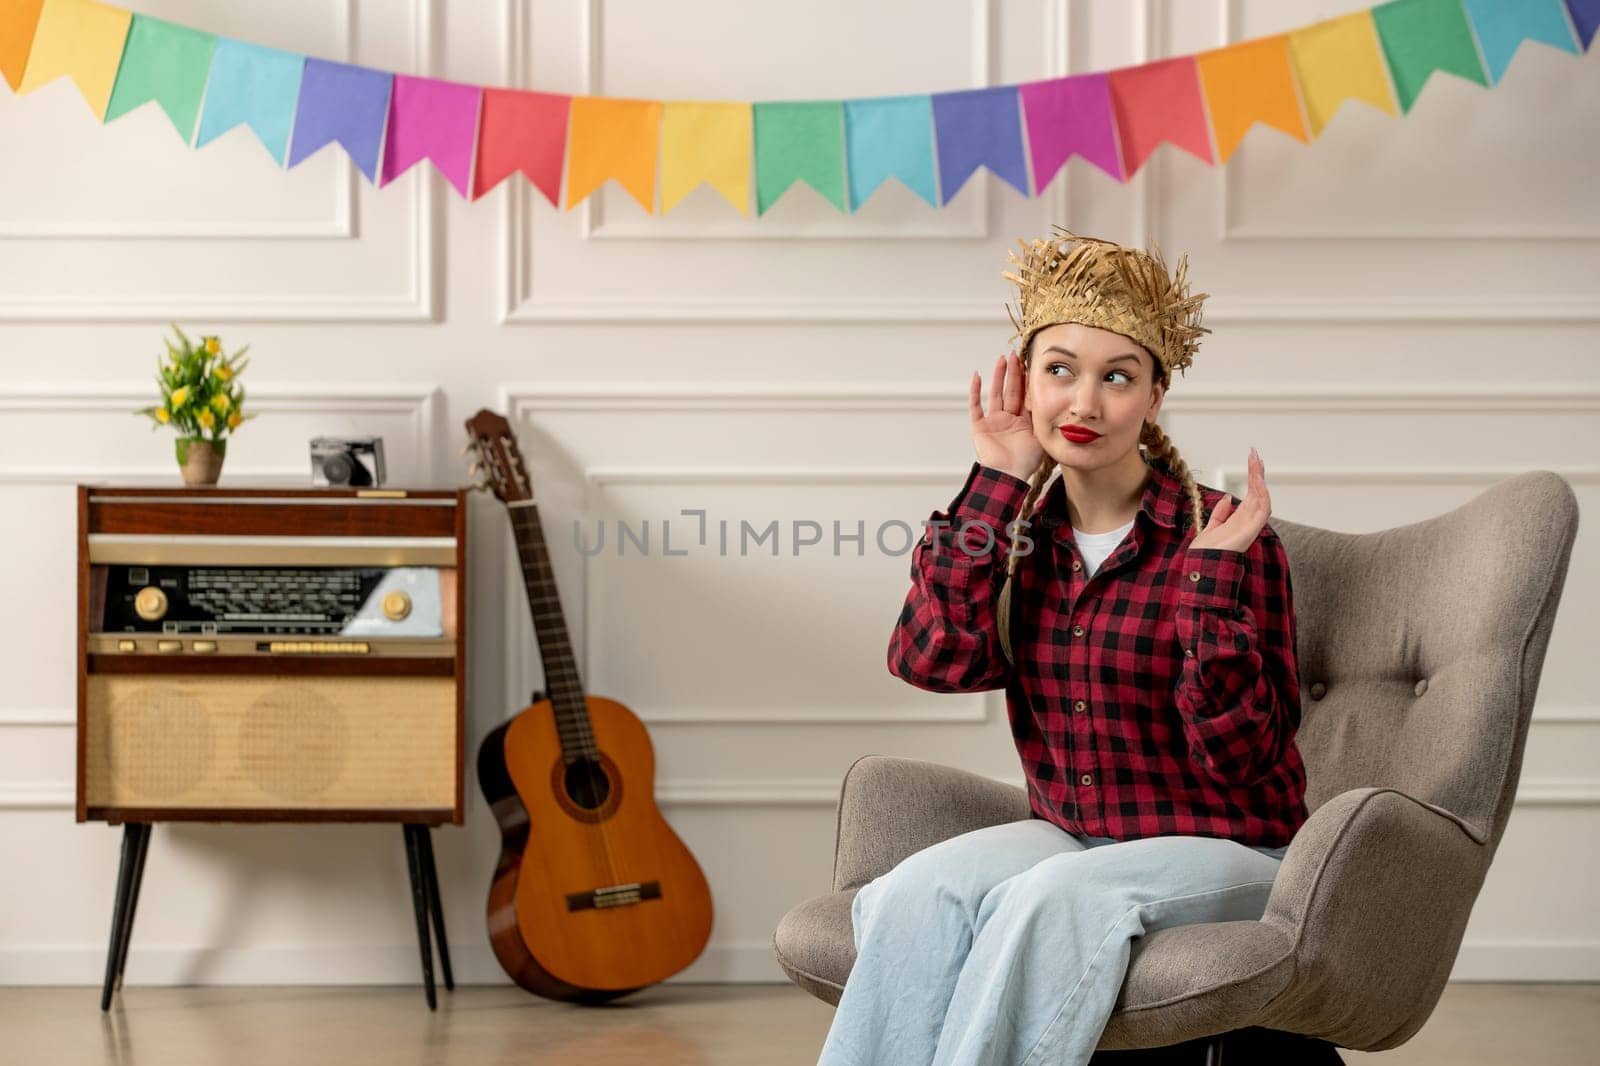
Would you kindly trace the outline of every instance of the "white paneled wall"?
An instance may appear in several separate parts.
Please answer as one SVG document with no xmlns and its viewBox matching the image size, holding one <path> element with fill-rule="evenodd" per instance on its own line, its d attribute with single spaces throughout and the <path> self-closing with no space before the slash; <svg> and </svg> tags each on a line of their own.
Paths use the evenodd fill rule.
<svg viewBox="0 0 1600 1066">
<path fill-rule="evenodd" d="M 1224 169 L 1166 147 L 1125 187 L 1077 159 L 1033 200 L 982 174 L 939 211 L 892 182 L 848 218 L 802 185 L 761 219 L 742 216 L 704 186 L 664 218 L 645 214 L 614 184 L 572 211 L 553 209 L 520 179 L 466 205 L 426 166 L 375 190 L 332 148 L 284 173 L 242 128 L 194 152 L 152 104 L 102 128 L 67 81 L 0 105 L 0 567 L 9 609 L 0 613 L 0 855 L 32 872 L 0 889 L 0 983 L 99 983 L 121 839 L 113 828 L 73 822 L 74 483 L 104 477 L 177 484 L 170 437 L 127 413 L 147 400 L 167 322 L 253 346 L 246 382 L 260 415 L 231 443 L 224 483 L 303 474 L 307 438 L 320 433 L 382 433 L 397 485 L 463 482 L 462 421 L 486 404 L 512 416 L 531 467 L 574 641 L 590 688 L 637 711 L 657 747 L 657 799 L 711 876 L 718 912 L 711 946 L 685 979 L 779 980 L 769 936 L 787 907 L 828 887 L 839 779 L 863 752 L 911 754 L 1020 782 L 1001 694 L 933 696 L 888 676 L 883 652 L 907 585 L 909 557 L 874 543 L 884 522 L 917 523 L 950 501 L 973 455 L 965 420 L 966 378 L 1006 349 L 1005 250 L 1052 224 L 1187 255 L 1213 333 L 1165 403 L 1165 424 L 1205 483 L 1241 492 L 1251 444 L 1268 460 L 1275 514 L 1334 529 L 1372 531 L 1445 511 L 1513 472 L 1544 467 L 1569 478 L 1586 512 L 1600 503 L 1599 212 L 1590 182 L 1600 160 L 1600 61 L 1527 44 L 1493 91 L 1440 74 L 1403 119 L 1351 103 L 1311 146 L 1258 127 Z M 952 0 L 786 5 L 730 0 L 287 0 L 269 5 L 137 0 L 134 9 L 267 45 L 390 69 L 495 85 L 661 99 L 805 99 L 936 91 L 1116 67 L 1288 29 L 1362 6 L 1353 2 Z M 391 827 L 161 825 L 154 835 L 127 977 L 136 982 L 413 982 L 418 968 L 400 831 Z M 1518 804 L 1455 967 L 1457 978 L 1600 979 L 1600 922 L 1580 889 L 1600 880 L 1589 846 L 1600 823 L 1600 707 L 1580 668 L 1599 633 L 1585 604 L 1600 587 L 1600 545 L 1589 522 L 1578 540 L 1539 695 Z M 473 502 L 469 752 L 541 682 L 502 507 L 483 495 Z M 504 980 L 488 949 L 483 906 L 499 835 L 469 776 L 467 825 L 435 834 L 457 975 L 468 982 Z M 579 553 L 572 526 L 651 525 L 651 554 Z M 777 521 L 781 551 L 737 552 L 738 528 Z M 794 553 L 795 523 L 816 522 L 824 541 Z M 832 551 L 833 524 L 868 536 Z M 686 556 L 661 553 L 665 522 Z M 733 551 L 717 551 L 719 521 L 731 527 Z"/>
</svg>

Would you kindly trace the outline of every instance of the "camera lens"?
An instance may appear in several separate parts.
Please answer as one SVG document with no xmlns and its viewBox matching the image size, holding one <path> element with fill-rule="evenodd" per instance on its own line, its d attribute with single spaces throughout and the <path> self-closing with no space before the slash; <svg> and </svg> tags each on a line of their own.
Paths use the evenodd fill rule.
<svg viewBox="0 0 1600 1066">
<path fill-rule="evenodd" d="M 342 453 L 324 458 L 322 465 L 323 472 L 329 484 L 336 485 L 350 484 L 353 465 L 348 455 Z"/>
</svg>

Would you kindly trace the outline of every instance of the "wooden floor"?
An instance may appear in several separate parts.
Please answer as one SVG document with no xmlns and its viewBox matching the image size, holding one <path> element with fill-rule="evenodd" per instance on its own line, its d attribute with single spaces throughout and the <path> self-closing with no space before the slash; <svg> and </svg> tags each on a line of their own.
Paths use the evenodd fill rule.
<svg viewBox="0 0 1600 1066">
<path fill-rule="evenodd" d="M 0 1061 L 36 1066 L 132 1066 L 249 1066 L 292 1063 L 296 1066 L 634 1066 L 741 1066 L 815 1063 L 834 1010 L 788 985 L 699 985 L 668 983 L 596 1009 L 540 1001 L 510 986 L 473 986 L 440 993 L 439 1011 L 430 1014 L 419 987 L 128 987 L 102 1016 L 97 987 L 0 988 Z M 1342 1052 L 1345 1061 L 1447 1066 L 1588 1066 L 1600 1061 L 1600 984 L 1460 984 L 1450 986 L 1425 1028 L 1404 1047 L 1376 1055 Z"/>
</svg>

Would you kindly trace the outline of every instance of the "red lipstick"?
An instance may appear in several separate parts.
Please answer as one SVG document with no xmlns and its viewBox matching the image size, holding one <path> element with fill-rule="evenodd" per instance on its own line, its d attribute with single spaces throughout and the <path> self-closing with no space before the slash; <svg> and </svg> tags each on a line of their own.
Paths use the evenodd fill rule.
<svg viewBox="0 0 1600 1066">
<path fill-rule="evenodd" d="M 1081 426 L 1064 426 L 1060 427 L 1063 437 L 1069 441 L 1082 444 L 1091 443 L 1100 438 L 1100 434 Z"/>
</svg>

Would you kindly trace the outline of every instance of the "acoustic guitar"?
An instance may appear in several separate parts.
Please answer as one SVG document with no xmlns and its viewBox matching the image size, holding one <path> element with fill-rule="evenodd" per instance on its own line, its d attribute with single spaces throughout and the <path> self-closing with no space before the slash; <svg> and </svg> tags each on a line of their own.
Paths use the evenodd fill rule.
<svg viewBox="0 0 1600 1066">
<path fill-rule="evenodd" d="M 701 954 L 710 936 L 713 914 L 709 885 L 695 858 L 661 815 L 654 800 L 654 755 L 650 738 L 637 716 L 621 703 L 585 693 L 568 635 L 528 473 L 507 420 L 485 408 L 465 423 L 485 482 L 508 509 L 549 690 L 485 737 L 477 755 L 478 782 L 502 832 L 502 848 L 489 892 L 487 914 L 491 945 L 501 966 L 518 985 L 544 998 L 589 1004 L 602 1003 L 661 981 L 686 967 Z"/>
</svg>

